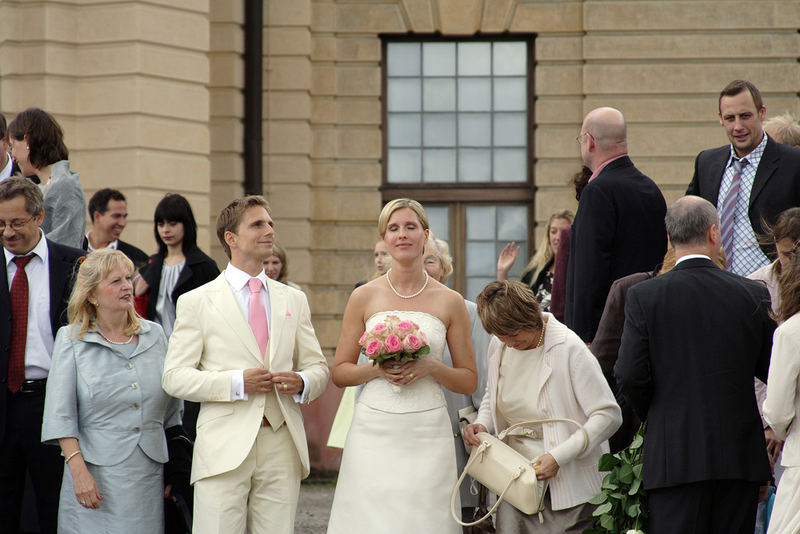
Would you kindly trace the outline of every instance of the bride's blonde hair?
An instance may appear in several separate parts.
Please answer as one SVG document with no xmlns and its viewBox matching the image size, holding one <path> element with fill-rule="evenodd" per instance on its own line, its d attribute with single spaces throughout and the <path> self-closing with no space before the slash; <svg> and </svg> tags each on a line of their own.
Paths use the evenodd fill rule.
<svg viewBox="0 0 800 534">
<path fill-rule="evenodd" d="M 429 225 L 427 215 L 421 204 L 415 200 L 407 198 L 399 198 L 388 202 L 382 209 L 378 219 L 378 229 L 382 238 L 385 234 L 389 220 L 392 214 L 399 209 L 408 208 L 412 210 L 416 215 L 424 230 L 429 230 Z"/>
</svg>

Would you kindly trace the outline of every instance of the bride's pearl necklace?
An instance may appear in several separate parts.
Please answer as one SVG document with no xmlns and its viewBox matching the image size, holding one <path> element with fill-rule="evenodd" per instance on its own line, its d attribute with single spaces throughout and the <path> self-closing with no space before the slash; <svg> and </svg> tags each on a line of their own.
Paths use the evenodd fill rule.
<svg viewBox="0 0 800 534">
<path fill-rule="evenodd" d="M 389 268 L 386 273 L 385 277 L 392 291 L 399 297 L 403 299 L 410 299 L 415 297 L 422 293 L 426 288 L 429 281 L 429 277 L 427 271 L 423 270 L 425 277 L 425 281 L 421 289 L 420 289 L 415 293 L 411 295 L 403 295 L 399 293 L 393 285 L 389 276 L 392 270 L 393 269 Z"/>
</svg>

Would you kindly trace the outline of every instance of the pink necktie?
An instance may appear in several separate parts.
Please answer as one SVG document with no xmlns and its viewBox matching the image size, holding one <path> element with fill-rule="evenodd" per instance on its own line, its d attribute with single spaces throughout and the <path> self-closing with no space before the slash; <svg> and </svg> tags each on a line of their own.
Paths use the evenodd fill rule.
<svg viewBox="0 0 800 534">
<path fill-rule="evenodd" d="M 261 281 L 257 278 L 251 278 L 248 283 L 251 293 L 249 303 L 249 323 L 262 354 L 262 357 L 266 355 L 266 351 L 269 338 L 267 318 L 265 308 L 260 298 L 260 293 L 262 286 Z"/>
</svg>

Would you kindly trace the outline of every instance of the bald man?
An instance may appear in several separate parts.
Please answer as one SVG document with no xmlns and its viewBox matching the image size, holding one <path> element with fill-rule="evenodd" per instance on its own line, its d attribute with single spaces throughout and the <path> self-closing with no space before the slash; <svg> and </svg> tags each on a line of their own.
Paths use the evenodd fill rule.
<svg viewBox="0 0 800 534">
<path fill-rule="evenodd" d="M 602 107 L 592 111 L 585 117 L 577 140 L 580 144 L 582 159 L 592 174 L 580 197 L 579 206 L 572 229 L 566 291 L 565 323 L 587 343 L 591 342 L 595 334 L 611 284 L 617 279 L 636 272 L 652 271 L 662 260 L 667 244 L 664 222 L 666 204 L 663 196 L 654 182 L 635 167 L 627 153 L 627 127 L 622 113 L 614 108 Z"/>
</svg>

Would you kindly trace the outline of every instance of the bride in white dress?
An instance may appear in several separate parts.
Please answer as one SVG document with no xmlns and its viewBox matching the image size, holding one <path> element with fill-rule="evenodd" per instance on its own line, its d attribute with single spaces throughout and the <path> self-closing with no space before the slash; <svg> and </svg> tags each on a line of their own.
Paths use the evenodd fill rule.
<svg viewBox="0 0 800 534">
<path fill-rule="evenodd" d="M 427 217 L 420 203 L 409 199 L 396 199 L 385 206 L 378 219 L 379 230 L 392 258 L 392 269 L 386 274 L 354 290 L 347 304 L 332 373 L 334 383 L 341 387 L 365 384 L 356 406 L 352 424 L 346 441 L 327 534 L 460 533 L 462 528 L 450 516 L 450 496 L 457 477 L 450 423 L 441 385 L 457 393 L 470 394 L 476 389 L 477 376 L 471 339 L 470 321 L 462 296 L 429 277 L 423 267 L 423 249 L 429 234 Z M 359 339 L 364 332 L 385 319 L 389 314 L 415 322 L 426 335 L 431 348 L 430 353 L 419 360 L 375 366 L 370 363 L 358 365 Z M 453 368 L 440 361 L 446 342 L 451 351 Z"/>
</svg>

